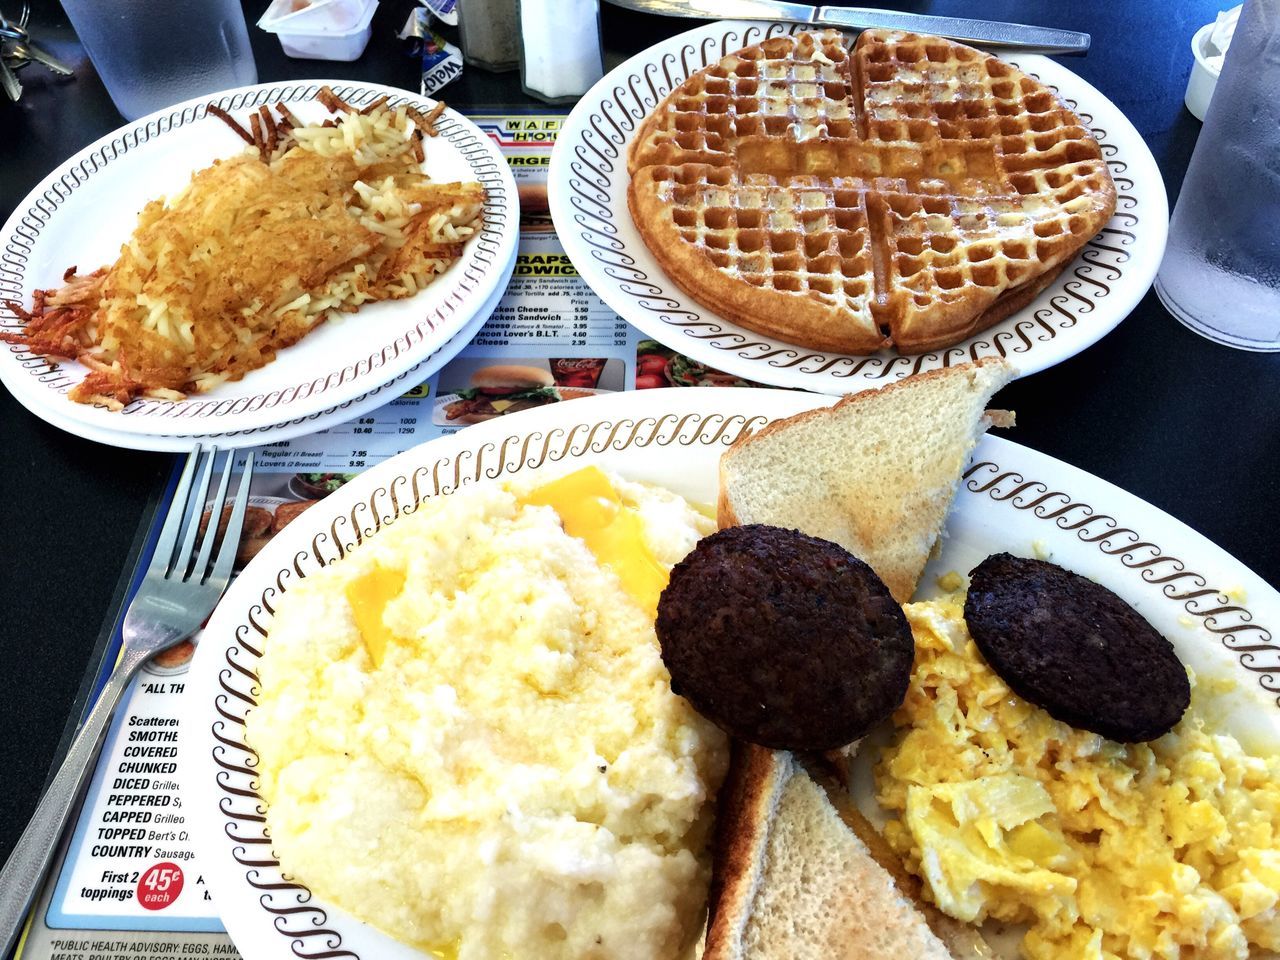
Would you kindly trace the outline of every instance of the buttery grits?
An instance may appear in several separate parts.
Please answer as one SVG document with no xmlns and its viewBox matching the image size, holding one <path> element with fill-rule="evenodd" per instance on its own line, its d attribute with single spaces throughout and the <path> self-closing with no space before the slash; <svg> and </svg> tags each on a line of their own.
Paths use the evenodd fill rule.
<svg viewBox="0 0 1280 960">
<path fill-rule="evenodd" d="M 540 486 L 479 486 L 426 501 L 345 557 L 290 588 L 277 607 L 259 670 L 261 695 L 247 720 L 247 740 L 259 755 L 268 827 L 283 870 L 324 899 L 433 956 L 471 960 L 495 958 L 674 958 L 686 950 L 699 933 L 706 901 L 711 804 L 728 762 L 726 737 L 673 692 L 657 646 L 651 608 L 670 568 L 716 525 L 672 492 L 632 483 L 589 468 Z"/>
</svg>

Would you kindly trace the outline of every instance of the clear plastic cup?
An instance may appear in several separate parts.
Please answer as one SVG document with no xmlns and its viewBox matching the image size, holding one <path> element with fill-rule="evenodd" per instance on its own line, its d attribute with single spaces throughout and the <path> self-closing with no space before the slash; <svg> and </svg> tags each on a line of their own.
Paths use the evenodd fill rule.
<svg viewBox="0 0 1280 960">
<path fill-rule="evenodd" d="M 1168 244 L 1155 285 L 1162 302 L 1178 320 L 1199 334 L 1226 345 L 1258 351 L 1280 351 L 1280 49 L 1280 0 L 1246 0 L 1171 220 Z"/>
<path fill-rule="evenodd" d="M 200 0 L 190 3 L 171 0 L 62 0 L 65 10 L 119 112 L 129 121 L 190 98 L 257 82 L 257 73 L 239 0 Z"/>
</svg>

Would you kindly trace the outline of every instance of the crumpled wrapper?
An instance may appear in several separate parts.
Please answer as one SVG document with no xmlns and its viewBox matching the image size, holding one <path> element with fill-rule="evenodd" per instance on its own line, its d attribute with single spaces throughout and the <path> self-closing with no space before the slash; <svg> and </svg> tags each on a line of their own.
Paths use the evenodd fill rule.
<svg viewBox="0 0 1280 960">
<path fill-rule="evenodd" d="M 412 52 L 422 57 L 422 69 L 420 87 L 421 93 L 426 96 L 434 96 L 437 91 L 462 74 L 464 63 L 460 50 L 447 42 L 443 37 L 431 30 L 431 18 L 434 12 L 419 6 L 412 11 L 398 36 L 412 45 Z"/>
</svg>

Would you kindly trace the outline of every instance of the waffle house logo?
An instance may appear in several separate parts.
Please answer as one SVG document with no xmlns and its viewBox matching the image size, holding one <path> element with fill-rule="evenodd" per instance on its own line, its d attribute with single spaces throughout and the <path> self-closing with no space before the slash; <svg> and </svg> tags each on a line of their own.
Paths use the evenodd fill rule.
<svg viewBox="0 0 1280 960">
<path fill-rule="evenodd" d="M 560 254 L 520 254 L 517 258 L 517 262 L 514 272 L 516 276 L 535 277 L 541 276 L 562 277 L 578 277 L 578 272 L 566 255 Z"/>
<path fill-rule="evenodd" d="M 551 152 L 564 121 L 562 116 L 541 115 L 535 116 L 478 117 L 474 119 L 478 126 L 499 146 L 513 171 L 528 170 L 544 171 L 549 167 Z"/>
<path fill-rule="evenodd" d="M 540 148 L 549 151 L 554 144 L 564 121 L 562 116 L 518 116 L 514 117 L 488 117 L 475 119 L 479 127 L 505 150 L 524 148 Z"/>
</svg>

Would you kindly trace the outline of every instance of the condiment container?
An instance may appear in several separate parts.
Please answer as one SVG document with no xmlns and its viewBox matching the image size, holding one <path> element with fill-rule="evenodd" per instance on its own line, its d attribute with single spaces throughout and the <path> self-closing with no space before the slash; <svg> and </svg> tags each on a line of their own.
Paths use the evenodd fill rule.
<svg viewBox="0 0 1280 960">
<path fill-rule="evenodd" d="M 459 31 L 459 44 L 466 62 L 493 72 L 515 70 L 520 65 L 519 36 L 517 21 L 517 0 L 458 0 L 456 9 Z"/>
<path fill-rule="evenodd" d="M 1192 38 L 1193 65 L 1188 81 L 1184 102 L 1193 116 L 1203 121 L 1217 85 L 1224 57 L 1231 41 L 1241 8 L 1235 7 L 1218 15 L 1216 20 L 1200 28 Z"/>
<path fill-rule="evenodd" d="M 527 94 L 551 103 L 571 102 L 586 93 L 603 75 L 603 64 L 598 0 L 519 0 L 519 9 L 522 87 Z"/>
<path fill-rule="evenodd" d="M 335 32 L 343 32 L 355 29 L 366 16 L 371 0 L 273 0 L 256 25 L 268 32 L 278 33 L 281 29 L 315 31 L 323 29 Z"/>
<path fill-rule="evenodd" d="M 371 36 L 371 23 L 378 5 L 377 0 L 314 0 L 310 4 L 303 0 L 275 0 L 258 23 L 259 27 L 278 36 L 285 54 L 293 58 L 339 61 L 353 61 L 361 56 Z"/>
<path fill-rule="evenodd" d="M 1192 40 L 1193 64 L 1184 99 L 1187 109 L 1198 119 L 1203 121 L 1217 83 L 1219 71 L 1207 63 L 1203 47 L 1214 24 L 1206 24 L 1195 33 Z"/>
</svg>

